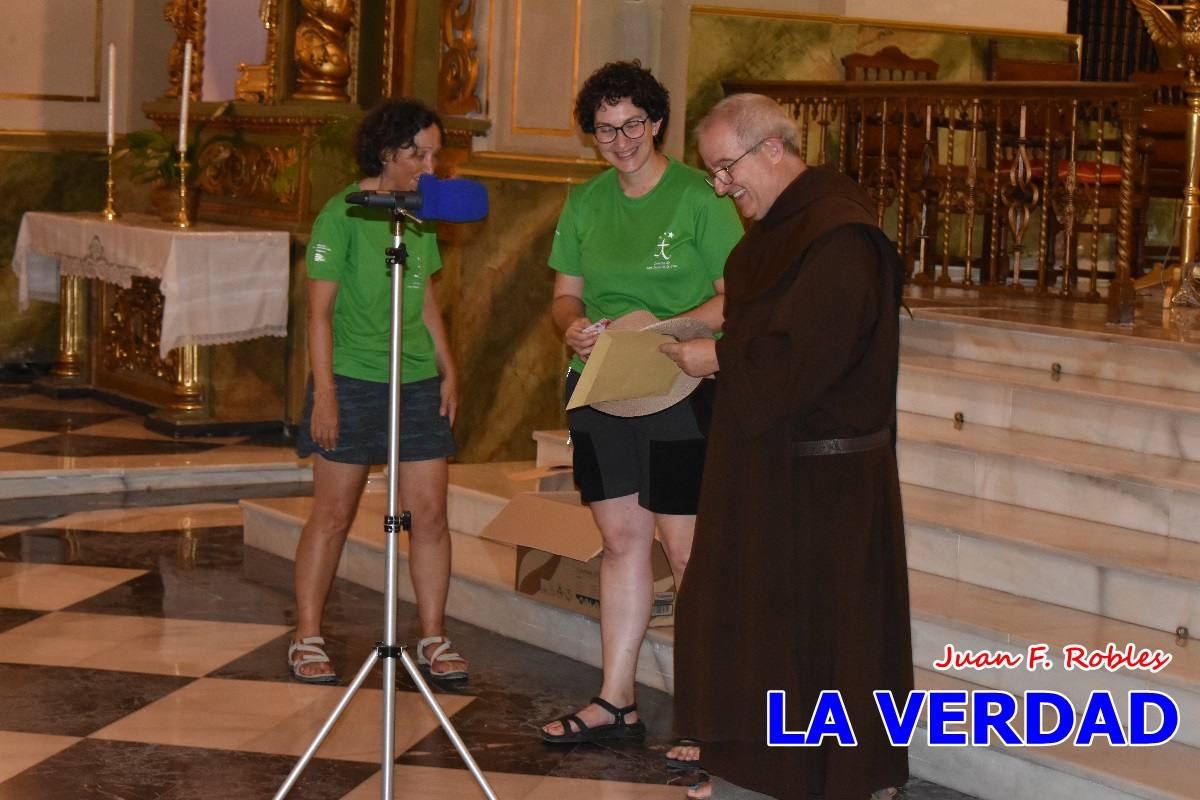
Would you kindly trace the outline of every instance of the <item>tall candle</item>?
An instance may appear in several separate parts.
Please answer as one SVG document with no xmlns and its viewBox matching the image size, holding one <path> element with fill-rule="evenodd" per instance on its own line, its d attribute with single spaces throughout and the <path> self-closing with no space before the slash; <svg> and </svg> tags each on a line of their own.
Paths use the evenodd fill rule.
<svg viewBox="0 0 1200 800">
<path fill-rule="evenodd" d="M 192 51 L 192 43 L 189 39 L 185 44 L 183 62 L 183 68 L 180 91 L 181 103 L 179 130 L 178 151 L 182 154 L 186 152 L 187 146 L 187 129 L 190 94 Z"/>
<path fill-rule="evenodd" d="M 107 134 L 106 143 L 108 147 L 114 146 L 115 140 L 115 91 L 116 69 L 116 50 L 115 43 L 110 42 L 108 49 L 108 76 L 107 99 Z"/>
</svg>

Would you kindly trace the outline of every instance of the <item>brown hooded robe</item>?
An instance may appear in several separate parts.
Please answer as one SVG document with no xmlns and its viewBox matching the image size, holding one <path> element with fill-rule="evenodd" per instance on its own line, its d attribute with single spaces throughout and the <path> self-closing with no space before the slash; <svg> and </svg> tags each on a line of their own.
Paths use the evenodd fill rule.
<svg viewBox="0 0 1200 800">
<path fill-rule="evenodd" d="M 676 628 L 675 726 L 677 734 L 702 740 L 702 766 L 722 778 L 784 800 L 866 800 L 874 790 L 906 783 L 908 749 L 889 745 L 871 691 L 890 690 L 902 707 L 913 682 L 906 563 L 900 493 L 894 445 L 852 454 L 807 456 L 795 454 L 792 442 L 859 436 L 891 428 L 894 443 L 901 265 L 893 246 L 876 226 L 873 209 L 863 190 L 840 173 L 814 166 L 797 177 L 732 252 L 726 266 L 726 333 L 717 345 L 720 369 L 694 546 L 679 600 Z M 805 730 L 820 690 L 840 689 L 859 746 L 766 747 L 767 691 L 787 690 L 787 730 Z"/>
</svg>

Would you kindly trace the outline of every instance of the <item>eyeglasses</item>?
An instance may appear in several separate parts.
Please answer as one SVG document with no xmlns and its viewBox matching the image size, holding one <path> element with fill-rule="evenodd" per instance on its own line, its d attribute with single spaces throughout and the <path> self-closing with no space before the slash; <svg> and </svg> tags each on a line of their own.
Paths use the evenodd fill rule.
<svg viewBox="0 0 1200 800">
<path fill-rule="evenodd" d="M 764 138 L 725 166 L 717 169 L 704 178 L 710 187 L 716 188 L 717 183 L 724 185 L 730 185 L 733 181 L 731 170 L 737 163 L 751 153 L 758 149 L 768 139 Z"/>
<path fill-rule="evenodd" d="M 637 139 L 644 135 L 648 118 L 644 117 L 627 120 L 623 125 L 616 127 L 608 125 L 595 125 L 593 135 L 598 143 L 610 143 L 616 139 L 618 131 L 624 134 L 627 139 Z"/>
</svg>

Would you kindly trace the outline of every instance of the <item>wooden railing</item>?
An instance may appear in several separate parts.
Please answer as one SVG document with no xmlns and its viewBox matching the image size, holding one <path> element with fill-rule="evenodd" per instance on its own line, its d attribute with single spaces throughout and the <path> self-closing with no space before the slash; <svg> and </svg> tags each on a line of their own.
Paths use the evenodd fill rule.
<svg viewBox="0 0 1200 800">
<path fill-rule="evenodd" d="M 756 92 L 774 98 L 793 114 L 801 134 L 802 156 L 809 164 L 826 164 L 854 176 L 874 200 L 880 225 L 894 240 L 915 284 L 1054 293 L 1065 298 L 1098 300 L 1103 265 L 1107 263 L 1109 318 L 1111 322 L 1133 322 L 1133 272 L 1145 208 L 1140 187 L 1145 164 L 1138 146 L 1138 122 L 1152 92 L 1148 87 L 1130 83 L 898 82 L 752 82 L 725 82 L 725 93 Z M 1081 238 L 1088 239 L 1087 270 L 1080 268 Z M 1114 240 L 1113 252 L 1101 252 L 1102 239 Z M 1056 258 L 1059 237 L 1063 258 Z"/>
</svg>

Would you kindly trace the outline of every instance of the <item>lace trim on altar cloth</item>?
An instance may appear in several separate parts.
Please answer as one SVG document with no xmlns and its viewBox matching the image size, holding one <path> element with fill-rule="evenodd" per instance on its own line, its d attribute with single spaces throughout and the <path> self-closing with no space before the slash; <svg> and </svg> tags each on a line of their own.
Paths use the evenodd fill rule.
<svg viewBox="0 0 1200 800">
<path fill-rule="evenodd" d="M 88 248 L 88 254 L 83 257 L 74 256 L 62 253 L 55 253 L 60 262 L 61 274 L 95 278 L 130 289 L 132 276 L 145 275 L 144 271 L 132 266 L 109 261 L 105 256 L 104 249 L 98 236 L 93 236 Z"/>
<path fill-rule="evenodd" d="M 279 337 L 287 337 L 287 325 L 264 325 L 249 330 L 206 334 L 192 334 L 173 337 L 173 341 L 169 342 L 165 341 L 161 342 L 161 351 L 164 357 L 173 349 L 182 346 L 190 345 L 205 346 L 228 344 L 266 336 Z"/>
</svg>

